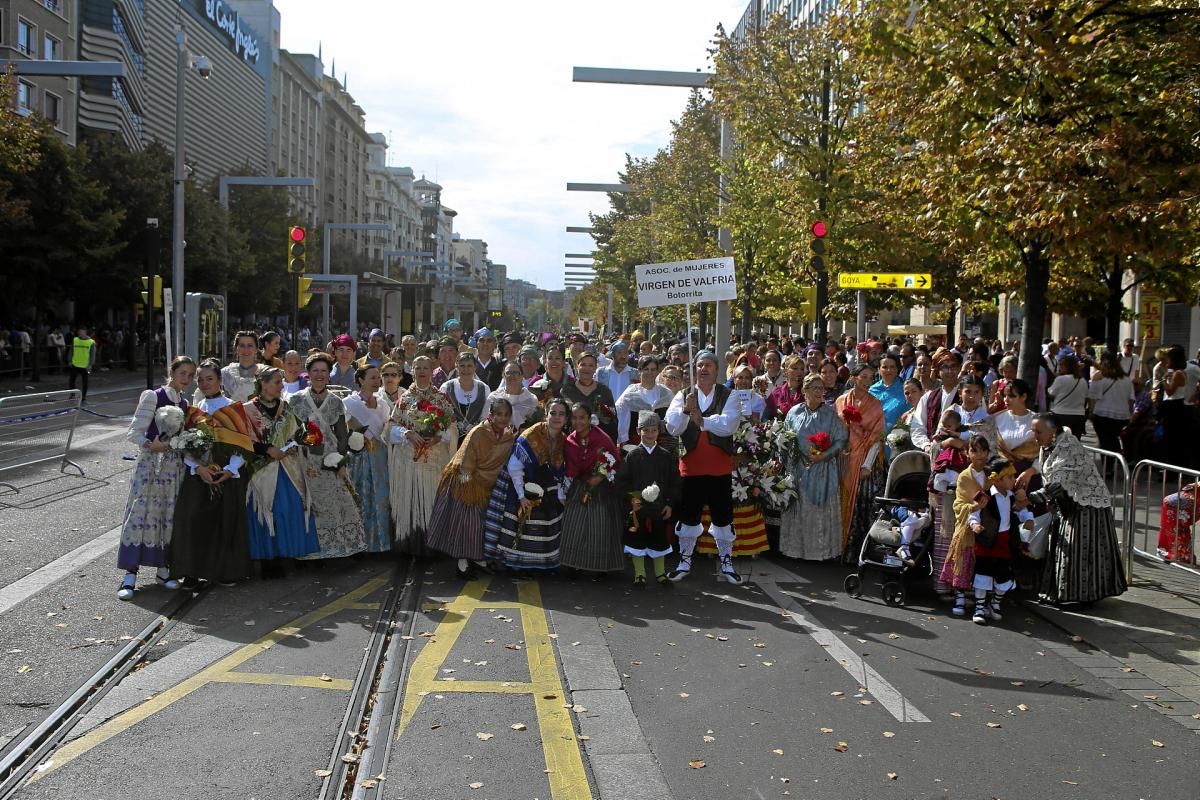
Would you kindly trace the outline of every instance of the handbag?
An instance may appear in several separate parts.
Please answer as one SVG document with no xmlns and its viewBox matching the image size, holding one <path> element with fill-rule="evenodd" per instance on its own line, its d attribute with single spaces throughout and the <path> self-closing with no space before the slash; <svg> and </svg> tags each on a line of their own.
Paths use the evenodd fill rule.
<svg viewBox="0 0 1200 800">
<path fill-rule="evenodd" d="M 1053 514 L 1048 512 L 1034 518 L 1032 528 L 1022 526 L 1020 532 L 1021 540 L 1025 545 L 1030 558 L 1036 560 L 1043 560 L 1047 553 L 1050 527 L 1053 519 Z"/>
</svg>

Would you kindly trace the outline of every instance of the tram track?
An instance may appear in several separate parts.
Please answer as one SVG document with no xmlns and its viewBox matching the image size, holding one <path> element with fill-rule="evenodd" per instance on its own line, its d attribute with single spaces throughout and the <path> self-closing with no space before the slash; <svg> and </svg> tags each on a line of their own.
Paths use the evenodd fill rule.
<svg viewBox="0 0 1200 800">
<path fill-rule="evenodd" d="M 421 588 L 420 567 L 414 557 L 405 564 L 397 564 L 389 593 L 382 603 L 351 690 L 351 694 L 318 795 L 318 800 L 369 800 L 376 797 L 390 753 L 393 723 L 402 702 L 405 658 Z"/>
<path fill-rule="evenodd" d="M 136 668 L 158 643 L 162 641 L 182 618 L 197 605 L 208 591 L 207 586 L 199 591 L 182 593 L 174 599 L 168 609 L 138 633 L 76 689 L 27 734 L 9 745 L 0 755 L 0 800 L 9 800 L 38 767 L 52 757 L 54 751 L 65 739 L 73 728 L 110 690 L 116 686 Z"/>
</svg>

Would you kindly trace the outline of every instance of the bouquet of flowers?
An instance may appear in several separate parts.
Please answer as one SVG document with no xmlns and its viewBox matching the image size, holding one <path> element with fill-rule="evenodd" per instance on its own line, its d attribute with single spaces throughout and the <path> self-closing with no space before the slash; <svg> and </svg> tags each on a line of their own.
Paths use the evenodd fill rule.
<svg viewBox="0 0 1200 800">
<path fill-rule="evenodd" d="M 529 513 L 541 503 L 545 495 L 545 490 L 541 485 L 531 482 L 526 482 L 522 488 L 524 499 L 530 501 L 532 507 L 528 513 L 524 508 L 520 508 L 518 512 L 518 524 L 512 547 L 516 548 L 525 530 Z"/>
<path fill-rule="evenodd" d="M 807 436 L 808 452 L 809 459 L 812 459 L 831 448 L 832 442 L 828 434 L 823 431 Z"/>
<path fill-rule="evenodd" d="M 320 427 L 314 420 L 308 420 L 302 428 L 297 431 L 296 439 L 298 443 L 306 447 L 312 447 L 320 445 L 324 443 L 324 437 Z"/>
<path fill-rule="evenodd" d="M 159 440 L 168 441 L 182 430 L 185 419 L 185 413 L 179 406 L 169 405 L 157 409 L 154 416 L 154 421 Z"/>
<path fill-rule="evenodd" d="M 593 466 L 591 477 L 600 477 L 610 482 L 615 481 L 616 459 L 611 453 L 602 450 L 598 455 L 596 461 Z M 591 489 L 590 487 L 585 490 L 580 503 L 585 504 L 589 502 L 591 498 Z"/>
<path fill-rule="evenodd" d="M 842 414 L 843 420 L 848 424 L 856 424 L 861 423 L 863 418 L 860 409 L 856 406 L 848 404 L 843 407 Z"/>
<path fill-rule="evenodd" d="M 653 483 L 638 492 L 634 492 L 630 493 L 631 512 L 629 532 L 636 532 L 640 525 L 637 514 L 645 503 L 653 504 L 657 502 L 661 494 L 661 490 L 657 483 Z"/>
<path fill-rule="evenodd" d="M 885 438 L 885 442 L 894 454 L 915 449 L 911 441 L 910 426 L 908 422 L 903 420 L 899 420 Z"/>
<path fill-rule="evenodd" d="M 357 430 L 350 433 L 348 439 L 348 446 L 350 451 L 356 453 L 361 452 L 366 447 L 367 441 L 362 432 Z"/>
<path fill-rule="evenodd" d="M 796 496 L 796 491 L 793 478 L 790 472 L 778 469 L 765 469 L 759 473 L 759 484 L 764 500 L 768 506 L 778 509 L 786 508 Z"/>
<path fill-rule="evenodd" d="M 422 443 L 414 448 L 413 461 L 428 461 L 429 450 L 433 446 L 431 440 L 449 428 L 450 420 L 444 409 L 426 398 L 422 398 L 417 403 L 415 411 L 412 415 L 413 424 L 412 429 L 420 435 Z"/>
<path fill-rule="evenodd" d="M 215 437 L 209 425 L 202 419 L 197 419 L 186 429 L 171 437 L 168 442 L 172 450 L 186 456 L 191 456 L 194 460 L 203 462 L 208 460 L 211 448 L 215 441 Z"/>
<path fill-rule="evenodd" d="M 322 468 L 327 470 L 334 471 L 338 470 L 345 462 L 347 457 L 335 450 L 325 454 L 322 460 Z"/>
</svg>

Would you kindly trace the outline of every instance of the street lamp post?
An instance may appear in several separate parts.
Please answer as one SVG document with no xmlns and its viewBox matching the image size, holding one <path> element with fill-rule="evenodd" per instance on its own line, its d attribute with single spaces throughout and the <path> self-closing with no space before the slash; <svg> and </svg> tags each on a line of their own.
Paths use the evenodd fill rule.
<svg viewBox="0 0 1200 800">
<path fill-rule="evenodd" d="M 184 345 L 183 323 L 186 300 L 184 278 L 185 187 L 186 175 L 184 152 L 185 73 L 194 67 L 203 79 L 207 79 L 211 73 L 211 62 L 206 56 L 194 56 L 187 50 L 187 37 L 181 25 L 176 29 L 177 61 L 175 125 L 174 190 L 172 242 L 172 280 L 174 353 L 183 353 Z"/>
</svg>

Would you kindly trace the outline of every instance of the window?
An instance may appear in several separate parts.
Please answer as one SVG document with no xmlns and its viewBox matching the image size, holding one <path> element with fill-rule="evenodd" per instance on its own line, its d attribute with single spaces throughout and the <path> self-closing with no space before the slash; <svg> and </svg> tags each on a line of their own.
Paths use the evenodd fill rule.
<svg viewBox="0 0 1200 800">
<path fill-rule="evenodd" d="M 60 40 L 46 33 L 43 40 L 43 58 L 47 60 L 62 60 L 62 44 Z"/>
<path fill-rule="evenodd" d="M 17 106 L 19 111 L 24 114 L 28 114 L 35 110 L 35 85 L 23 80 L 18 80 Z"/>
<path fill-rule="evenodd" d="M 32 57 L 36 57 L 36 26 L 26 20 L 19 18 L 17 32 L 18 36 L 17 41 L 17 49 L 26 55 Z"/>
<path fill-rule="evenodd" d="M 58 128 L 62 128 L 62 98 L 49 92 L 44 92 L 44 117 Z"/>
</svg>

